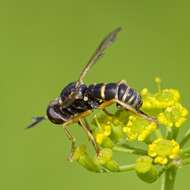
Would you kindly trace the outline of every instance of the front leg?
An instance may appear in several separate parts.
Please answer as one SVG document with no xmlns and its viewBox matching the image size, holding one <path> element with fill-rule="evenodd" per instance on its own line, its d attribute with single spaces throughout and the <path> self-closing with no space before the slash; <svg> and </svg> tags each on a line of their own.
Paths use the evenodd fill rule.
<svg viewBox="0 0 190 190">
<path fill-rule="evenodd" d="M 97 155 L 99 154 L 100 150 L 93 135 L 92 136 L 92 132 L 88 123 L 86 119 L 84 119 L 84 123 L 82 119 L 80 119 L 79 122 L 80 125 L 83 129 L 89 138 L 89 139 L 94 147 Z"/>
<path fill-rule="evenodd" d="M 68 158 L 69 161 L 72 161 L 73 154 L 76 148 L 75 144 L 76 140 L 74 136 L 72 136 L 72 135 L 68 128 L 64 127 L 64 130 L 66 135 L 69 140 L 70 142 L 71 140 L 71 148 Z"/>
<path fill-rule="evenodd" d="M 85 118 L 86 117 L 92 113 L 92 110 L 88 110 L 84 112 L 83 112 L 79 114 L 78 114 L 67 121 L 63 124 L 63 128 L 64 127 L 66 126 L 74 123 L 78 123 L 81 118 Z"/>
</svg>

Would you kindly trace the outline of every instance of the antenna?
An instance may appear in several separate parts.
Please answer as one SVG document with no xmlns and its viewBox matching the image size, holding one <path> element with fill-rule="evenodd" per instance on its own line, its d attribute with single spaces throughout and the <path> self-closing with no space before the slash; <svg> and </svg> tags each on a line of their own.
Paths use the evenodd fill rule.
<svg viewBox="0 0 190 190">
<path fill-rule="evenodd" d="M 38 125 L 37 124 L 47 119 L 46 118 L 45 116 L 36 116 L 38 117 L 33 117 L 32 119 L 32 123 L 25 128 L 28 129 L 29 129 L 34 127 Z"/>
</svg>

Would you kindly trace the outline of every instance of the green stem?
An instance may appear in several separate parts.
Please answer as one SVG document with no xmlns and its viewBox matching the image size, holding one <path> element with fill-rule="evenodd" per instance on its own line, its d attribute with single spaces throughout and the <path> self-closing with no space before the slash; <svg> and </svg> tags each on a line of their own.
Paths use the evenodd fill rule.
<svg viewBox="0 0 190 190">
<path fill-rule="evenodd" d="M 190 130 L 188 130 L 185 135 L 183 139 L 181 140 L 180 145 L 181 149 L 190 139 Z"/>
<path fill-rule="evenodd" d="M 158 138 L 162 138 L 163 137 L 161 132 L 160 129 L 156 129 L 155 132 L 156 137 Z"/>
<path fill-rule="evenodd" d="M 173 137 L 173 133 L 172 129 L 168 127 L 167 130 L 166 138 L 168 139 L 172 139 Z"/>
<path fill-rule="evenodd" d="M 190 159 L 184 159 L 182 162 L 183 166 L 188 165 L 190 164 Z"/>
<path fill-rule="evenodd" d="M 176 140 L 178 136 L 179 132 L 179 128 L 176 128 L 176 126 L 173 130 L 173 132 L 172 139 Z"/>
<path fill-rule="evenodd" d="M 171 162 L 172 163 L 170 163 L 166 166 L 165 166 L 160 170 L 158 176 L 159 174 L 159 177 L 167 170 L 175 165 Z"/>
<path fill-rule="evenodd" d="M 183 155 L 185 153 L 190 153 L 190 147 L 186 147 L 188 148 L 184 148 L 182 151 Z"/>
<path fill-rule="evenodd" d="M 122 172 L 133 171 L 135 168 L 135 164 L 130 164 L 132 165 L 124 165 L 120 166 L 120 170 L 118 171 Z"/>
<path fill-rule="evenodd" d="M 161 186 L 161 190 L 174 190 L 175 180 L 176 178 L 177 168 L 174 166 L 170 168 L 165 171 L 164 179 Z"/>
<path fill-rule="evenodd" d="M 189 147 L 182 149 L 182 150 L 181 154 L 182 158 L 189 157 L 190 153 L 190 147 Z"/>
<path fill-rule="evenodd" d="M 141 155 L 146 155 L 147 153 L 145 150 L 129 146 L 130 147 L 119 146 L 115 146 L 114 145 L 113 150 L 119 152 L 123 152 L 132 154 Z"/>
</svg>

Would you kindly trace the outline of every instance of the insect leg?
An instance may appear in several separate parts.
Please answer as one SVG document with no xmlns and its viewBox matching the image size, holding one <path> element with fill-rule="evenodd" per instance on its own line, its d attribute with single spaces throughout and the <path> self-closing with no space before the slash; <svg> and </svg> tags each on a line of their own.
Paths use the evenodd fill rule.
<svg viewBox="0 0 190 190">
<path fill-rule="evenodd" d="M 99 105 L 98 108 L 103 110 L 104 109 L 109 106 L 115 103 L 115 99 L 111 99 L 113 100 L 104 101 L 101 105 L 100 103 L 100 107 Z"/>
<path fill-rule="evenodd" d="M 99 154 L 100 150 L 95 140 L 94 136 L 93 136 L 89 125 L 87 121 L 84 119 L 84 123 L 82 119 L 79 119 L 79 123 L 89 138 L 89 139 L 94 147 L 97 155 Z"/>
<path fill-rule="evenodd" d="M 68 159 L 70 161 L 72 161 L 72 157 L 76 146 L 75 145 L 76 140 L 75 137 L 73 137 L 69 129 L 65 127 L 64 126 L 64 130 L 66 135 L 69 140 L 70 142 L 71 140 L 71 150 L 69 154 Z"/>
<path fill-rule="evenodd" d="M 107 115 L 109 116 L 113 116 L 115 115 L 110 112 L 105 108 L 101 110 Z"/>
<path fill-rule="evenodd" d="M 121 101 L 117 99 L 111 99 L 113 100 L 106 101 L 101 104 L 98 108 L 101 109 L 103 109 L 108 106 L 114 103 L 118 103 L 120 105 L 124 108 L 133 113 L 145 119 L 150 122 L 154 122 L 158 123 L 156 119 L 156 118 L 149 116 L 147 114 L 140 110 L 137 110 L 130 105 L 122 102 L 123 101 Z"/>
<path fill-rule="evenodd" d="M 75 116 L 67 121 L 63 124 L 64 127 L 70 124 L 76 123 L 79 122 L 80 119 L 85 117 L 91 114 L 93 112 L 90 110 L 88 110 Z"/>
<path fill-rule="evenodd" d="M 137 115 L 141 117 L 150 122 L 156 122 L 157 124 L 157 121 L 155 117 L 150 116 L 143 112 L 144 111 L 134 109 L 132 106 L 126 103 L 123 103 L 122 101 L 115 99 L 114 101 L 123 107 Z"/>
<path fill-rule="evenodd" d="M 86 125 L 86 127 L 91 134 L 92 134 L 92 129 L 91 129 L 89 124 L 86 119 L 85 117 L 84 119 L 83 119 Z"/>
</svg>

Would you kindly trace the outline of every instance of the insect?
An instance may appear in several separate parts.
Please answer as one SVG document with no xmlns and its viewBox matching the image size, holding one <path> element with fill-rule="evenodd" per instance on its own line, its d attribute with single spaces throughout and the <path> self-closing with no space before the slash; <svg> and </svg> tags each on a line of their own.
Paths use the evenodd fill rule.
<svg viewBox="0 0 190 190">
<path fill-rule="evenodd" d="M 47 111 L 45 116 L 34 117 L 33 122 L 26 128 L 31 128 L 45 119 L 49 119 L 53 123 L 59 125 L 63 127 L 68 138 L 71 142 L 71 157 L 75 146 L 75 138 L 71 134 L 68 128 L 68 125 L 74 123 L 78 123 L 83 129 L 89 138 L 93 145 L 98 155 L 99 149 L 93 136 L 89 125 L 86 118 L 95 109 L 100 109 L 109 114 L 105 107 L 115 103 L 119 106 L 138 115 L 151 122 L 155 122 L 155 118 L 149 116 L 140 110 L 142 104 L 142 100 L 139 93 L 134 89 L 129 86 L 124 80 L 118 82 L 104 83 L 92 84 L 88 86 L 83 82 L 86 75 L 92 66 L 101 58 L 104 53 L 105 49 L 111 45 L 115 41 L 117 34 L 121 31 L 121 27 L 118 27 L 106 36 L 100 44 L 80 74 L 78 80 L 70 83 L 62 90 L 59 96 L 48 105 Z"/>
</svg>

